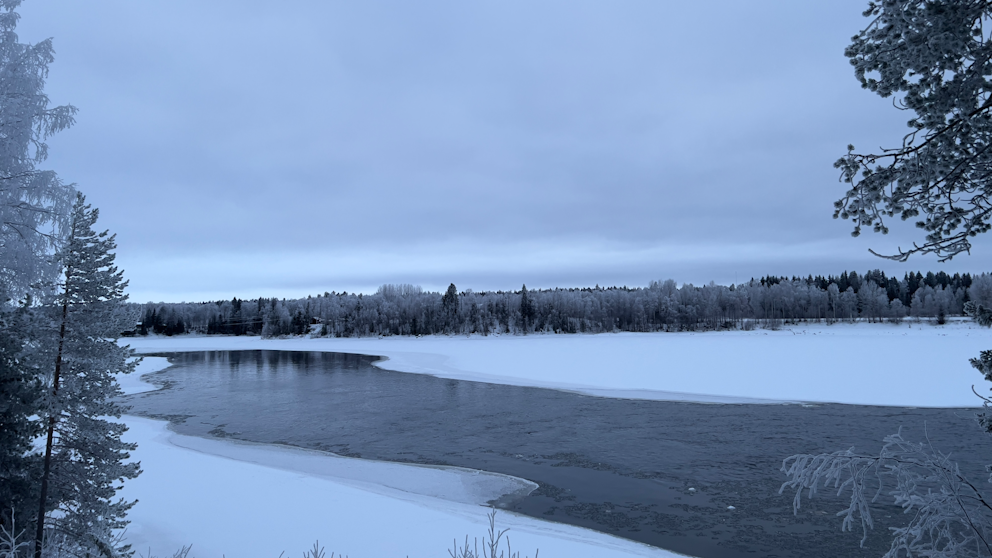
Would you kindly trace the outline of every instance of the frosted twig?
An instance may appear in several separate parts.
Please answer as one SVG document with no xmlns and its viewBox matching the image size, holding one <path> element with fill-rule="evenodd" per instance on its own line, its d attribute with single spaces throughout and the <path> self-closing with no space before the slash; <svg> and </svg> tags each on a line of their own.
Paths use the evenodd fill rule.
<svg viewBox="0 0 992 558">
<path fill-rule="evenodd" d="M 873 526 L 869 504 L 877 500 L 886 479 L 892 479 L 892 488 L 886 491 L 906 513 L 913 512 L 913 517 L 906 527 L 892 529 L 894 537 L 886 558 L 905 555 L 938 558 L 992 555 L 988 542 L 992 533 L 992 508 L 981 493 L 961 472 L 949 456 L 936 450 L 927 436 L 927 444 L 912 444 L 903 439 L 900 432 L 886 437 L 879 456 L 858 455 L 851 450 L 817 455 L 794 455 L 784 460 L 782 470 L 791 478 L 780 487 L 780 494 L 787 488 L 797 490 L 793 501 L 794 513 L 798 513 L 803 489 L 811 498 L 819 485 L 836 487 L 840 496 L 848 488 L 851 492 L 849 506 L 837 514 L 844 517 L 841 529 L 850 530 L 856 517 L 861 521 L 863 531 L 862 546 L 867 539 L 868 529 Z M 874 497 L 869 501 L 865 496 L 870 479 L 877 483 Z"/>
</svg>

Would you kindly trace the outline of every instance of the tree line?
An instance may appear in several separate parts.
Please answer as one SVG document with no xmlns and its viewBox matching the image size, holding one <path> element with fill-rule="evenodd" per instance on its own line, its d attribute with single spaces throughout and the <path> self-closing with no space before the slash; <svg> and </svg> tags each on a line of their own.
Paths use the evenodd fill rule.
<svg viewBox="0 0 992 558">
<path fill-rule="evenodd" d="M 427 291 L 413 285 L 384 285 L 372 294 L 327 292 L 298 299 L 258 298 L 192 303 L 149 303 L 139 306 L 142 319 L 136 333 L 174 335 L 183 333 L 276 336 L 309 334 L 336 337 L 454 334 L 495 334 L 693 331 L 748 328 L 757 325 L 797 321 L 901 320 L 906 317 L 932 318 L 941 324 L 949 316 L 963 315 L 965 302 L 973 301 L 992 308 L 992 274 L 905 273 L 902 279 L 888 276 L 881 270 L 872 270 L 862 274 L 853 271 L 834 276 L 783 277 L 768 276 L 735 285 L 678 285 L 672 280 L 651 282 L 646 288 L 614 287 L 527 289 L 526 284 L 518 291 L 458 291 L 453 283 L 444 293 Z"/>
</svg>

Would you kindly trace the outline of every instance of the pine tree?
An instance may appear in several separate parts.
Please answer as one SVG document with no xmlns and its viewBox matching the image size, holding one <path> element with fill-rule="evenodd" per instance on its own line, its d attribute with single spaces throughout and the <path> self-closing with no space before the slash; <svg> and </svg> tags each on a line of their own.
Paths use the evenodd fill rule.
<svg viewBox="0 0 992 558">
<path fill-rule="evenodd" d="M 926 233 L 922 243 L 885 257 L 904 262 L 913 253 L 934 253 L 942 262 L 971 249 L 971 238 L 992 230 L 987 199 L 992 188 L 992 178 L 987 171 L 992 160 L 988 147 L 992 131 L 992 82 L 988 78 L 992 44 L 986 31 L 992 19 L 992 4 L 981 1 L 943 0 L 890 0 L 870 2 L 864 15 L 870 18 L 868 26 L 855 36 L 845 51 L 862 86 L 884 98 L 895 97 L 897 107 L 911 112 L 907 135 L 900 135 L 900 146 L 873 153 L 858 153 L 848 145 L 848 154 L 834 163 L 851 188 L 835 204 L 834 216 L 853 220 L 855 237 L 864 226 L 882 234 L 889 231 L 886 219 L 914 220 Z"/>
<path fill-rule="evenodd" d="M 43 536 L 47 533 L 65 537 L 77 555 L 116 556 L 124 549 L 115 548 L 113 531 L 125 527 L 124 516 L 133 503 L 114 498 L 120 482 L 139 475 L 139 463 L 125 463 L 135 446 L 120 440 L 127 427 L 108 418 L 120 418 L 123 408 L 114 398 L 122 394 L 113 374 L 134 371 L 133 350 L 115 343 L 121 332 L 133 326 L 133 320 L 118 311 L 127 297 L 123 291 L 127 284 L 114 262 L 115 236 L 93 232 L 99 211 L 85 204 L 85 197 L 77 193 L 67 240 L 57 257 L 62 269 L 62 281 L 53 304 L 49 305 L 55 327 L 51 336 L 56 352 L 45 404 L 47 434 L 35 537 L 35 557 L 39 558 Z"/>
</svg>

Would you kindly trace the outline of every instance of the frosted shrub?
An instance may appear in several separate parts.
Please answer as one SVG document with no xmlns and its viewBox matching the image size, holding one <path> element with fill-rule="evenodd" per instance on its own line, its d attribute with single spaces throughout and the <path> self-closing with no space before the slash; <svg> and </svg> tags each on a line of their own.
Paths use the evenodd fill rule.
<svg viewBox="0 0 992 558">
<path fill-rule="evenodd" d="M 935 449 L 927 436 L 926 444 L 907 442 L 899 432 L 885 438 L 883 447 L 877 456 L 855 454 L 854 448 L 827 454 L 798 454 L 785 459 L 781 469 L 790 479 L 780 487 L 780 494 L 788 488 L 795 491 L 793 503 L 794 514 L 799 512 L 803 490 L 811 498 L 819 487 L 835 489 L 839 496 L 850 490 L 849 506 L 840 512 L 843 530 L 852 530 L 855 522 L 860 522 L 863 533 L 862 546 L 873 523 L 869 506 L 885 493 L 911 517 L 907 526 L 893 529 L 893 541 L 885 557 L 912 556 L 939 558 L 965 556 L 992 556 L 992 498 L 987 498 L 980 489 L 962 474 L 957 464 Z M 970 360 L 971 365 L 982 374 L 985 380 L 992 382 L 992 351 L 985 350 Z M 965 304 L 965 311 L 981 325 L 992 326 L 992 311 L 972 301 Z M 991 399 L 979 395 L 987 412 L 976 415 L 979 425 L 988 434 L 992 435 Z"/>
<path fill-rule="evenodd" d="M 787 489 L 794 490 L 793 509 L 796 514 L 800 508 L 803 491 L 811 498 L 820 487 L 836 490 L 838 495 L 850 492 L 849 506 L 836 515 L 843 517 L 842 530 L 852 530 L 856 522 L 860 522 L 863 533 L 862 546 L 867 538 L 868 529 L 874 527 L 869 505 L 887 493 L 911 518 L 907 526 L 893 529 L 893 541 L 884 558 L 904 556 L 942 558 L 992 555 L 992 506 L 979 489 L 961 473 L 957 464 L 929 444 L 907 442 L 898 432 L 885 438 L 883 447 L 877 456 L 856 454 L 853 449 L 818 455 L 800 454 L 786 458 L 781 469 L 790 479 L 781 486 L 780 494 Z"/>
<path fill-rule="evenodd" d="M 520 558 L 520 553 L 512 551 L 509 538 L 506 534 L 509 529 L 497 530 L 495 523 L 496 509 L 492 508 L 488 515 L 489 525 L 487 536 L 483 537 L 481 551 L 478 539 L 475 538 L 473 548 L 469 547 L 468 535 L 466 535 L 464 545 L 459 548 L 457 541 L 453 541 L 452 549 L 448 551 L 450 558 Z M 501 543 L 505 543 L 505 552 L 501 548 Z M 536 550 L 534 558 L 538 558 L 539 550 Z"/>
<path fill-rule="evenodd" d="M 0 558 L 16 558 L 22 554 L 26 556 L 30 549 L 30 542 L 24 538 L 24 530 L 18 531 L 16 527 L 16 520 L 14 512 L 10 511 L 10 528 L 0 523 Z"/>
<path fill-rule="evenodd" d="M 483 536 L 480 549 L 480 543 L 478 539 L 474 539 L 474 545 L 470 548 L 467 534 L 463 546 L 459 546 L 456 539 L 448 553 L 451 558 L 520 558 L 520 553 L 512 551 L 509 538 L 506 534 L 510 529 L 497 530 L 495 521 L 496 513 L 496 508 L 491 508 L 488 517 L 489 526 L 487 534 Z M 26 558 L 28 554 L 27 550 L 21 555 L 17 554 L 16 548 L 26 547 L 29 543 L 19 543 L 4 530 L 0 534 L 0 558 Z M 333 553 L 328 557 L 324 548 L 317 540 L 312 548 L 303 553 L 303 558 L 347 558 L 347 556 Z M 185 546 L 173 554 L 171 558 L 190 558 L 191 546 Z M 149 551 L 147 555 L 138 553 L 140 558 L 157 558 Z M 14 553 L 5 553 L 5 549 L 11 545 L 16 545 Z M 53 554 L 51 558 L 62 558 L 63 554 Z M 539 551 L 535 551 L 534 558 L 539 558 Z M 285 553 L 281 553 L 278 558 L 284 558 Z M 45 558 L 51 555 L 45 554 Z"/>
<path fill-rule="evenodd" d="M 188 558 L 190 552 L 192 548 L 190 544 L 189 546 L 184 546 L 173 554 L 170 558 Z M 157 558 L 151 554 L 150 549 L 147 555 L 138 553 L 140 558 Z"/>
<path fill-rule="evenodd" d="M 33 541 L 26 533 L 26 529 L 17 529 L 16 514 L 11 510 L 9 526 L 0 524 L 0 558 L 28 558 L 34 555 L 34 546 Z M 81 556 L 91 556 L 86 550 L 64 536 L 47 530 L 44 540 L 41 554 L 42 558 L 77 558 Z M 112 549 L 104 556 L 129 556 L 127 547 L 122 547 L 124 554 L 115 554 Z M 119 536 L 113 541 L 115 548 L 120 547 L 121 540 Z M 181 555 L 177 554 L 176 558 L 185 558 L 185 554 Z"/>
</svg>

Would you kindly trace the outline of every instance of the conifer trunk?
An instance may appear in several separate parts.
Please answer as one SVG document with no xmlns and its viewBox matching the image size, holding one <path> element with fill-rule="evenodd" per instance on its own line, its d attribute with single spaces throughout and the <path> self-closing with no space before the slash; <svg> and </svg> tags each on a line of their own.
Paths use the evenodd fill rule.
<svg viewBox="0 0 992 558">
<path fill-rule="evenodd" d="M 40 489 L 39 506 L 36 527 L 35 539 L 34 558 L 41 558 L 44 532 L 44 522 L 52 457 L 54 432 L 57 418 L 53 412 L 49 418 L 43 473 Z M 53 378 L 53 400 L 58 394 L 64 342 L 66 330 L 69 300 L 68 296 L 69 280 L 71 269 L 67 268 L 66 273 L 65 297 L 63 301 L 58 347 Z"/>
</svg>

